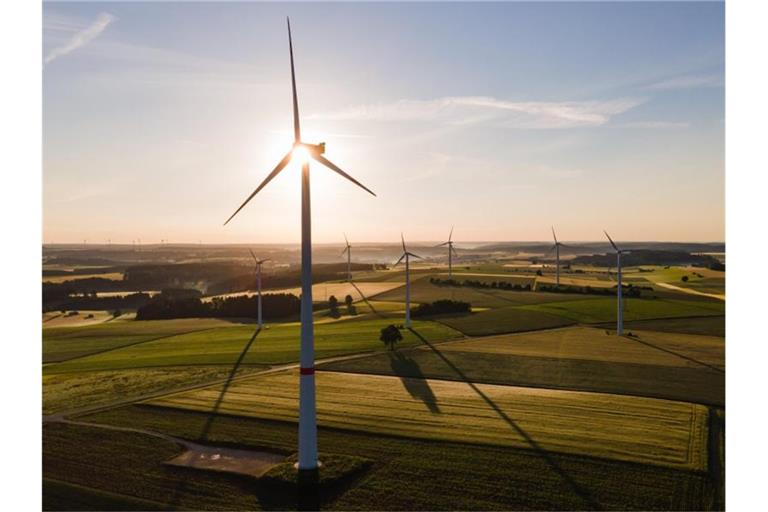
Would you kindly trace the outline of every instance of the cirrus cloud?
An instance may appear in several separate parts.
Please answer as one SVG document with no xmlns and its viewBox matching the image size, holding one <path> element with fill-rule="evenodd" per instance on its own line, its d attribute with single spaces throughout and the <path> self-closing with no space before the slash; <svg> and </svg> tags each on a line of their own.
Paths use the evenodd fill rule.
<svg viewBox="0 0 768 512">
<path fill-rule="evenodd" d="M 48 64 L 59 57 L 67 54 L 75 50 L 84 46 L 94 39 L 106 29 L 111 23 L 117 19 L 114 15 L 107 13 L 100 13 L 95 21 L 87 27 L 77 32 L 62 46 L 57 47 L 50 51 L 44 60 L 44 64 Z"/>
</svg>

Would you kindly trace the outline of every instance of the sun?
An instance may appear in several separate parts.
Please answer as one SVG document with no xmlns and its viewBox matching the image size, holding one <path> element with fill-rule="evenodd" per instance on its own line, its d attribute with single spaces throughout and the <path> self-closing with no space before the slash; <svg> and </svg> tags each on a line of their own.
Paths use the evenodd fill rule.
<svg viewBox="0 0 768 512">
<path fill-rule="evenodd" d="M 307 148 L 303 146 L 296 146 L 292 151 L 292 155 L 291 159 L 300 165 L 303 165 L 309 162 L 310 158 L 309 152 Z"/>
</svg>

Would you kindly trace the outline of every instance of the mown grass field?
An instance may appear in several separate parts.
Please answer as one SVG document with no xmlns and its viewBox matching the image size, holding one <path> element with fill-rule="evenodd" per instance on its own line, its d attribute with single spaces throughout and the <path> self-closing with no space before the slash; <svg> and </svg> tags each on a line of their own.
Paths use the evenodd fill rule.
<svg viewBox="0 0 768 512">
<path fill-rule="evenodd" d="M 233 365 L 247 348 L 247 352 L 241 362 L 245 364 L 274 364 L 298 361 L 300 328 L 298 324 L 274 324 L 265 329 L 249 344 L 255 332 L 255 325 L 230 325 L 230 326 L 167 337 L 72 360 L 46 367 L 46 373 L 60 373 L 74 371 L 88 371 L 195 365 Z M 385 349 L 379 338 L 381 328 L 393 322 L 389 319 L 351 319 L 337 322 L 319 324 L 315 326 L 315 356 L 319 358 L 351 353 Z M 422 335 L 433 341 L 459 337 L 460 333 L 444 325 L 429 321 L 415 321 L 414 325 Z M 421 341 L 412 333 L 403 330 L 402 346 L 417 345 Z"/>
<path fill-rule="evenodd" d="M 674 332 L 686 334 L 698 334 L 712 336 L 725 337 L 725 316 L 712 316 L 708 317 L 680 318 L 671 318 L 639 320 L 624 322 L 625 331 L 648 330 L 667 332 Z M 599 326 L 611 329 L 615 329 L 615 322 L 607 322 Z"/>
<path fill-rule="evenodd" d="M 725 306 L 723 302 L 698 301 L 678 299 L 644 299 L 626 298 L 624 302 L 624 320 L 629 321 L 656 318 L 692 317 L 703 316 L 716 316 L 725 314 Z M 599 323 L 615 320 L 616 314 L 616 299 L 612 297 L 578 300 L 521 306 L 521 309 L 552 314 L 566 317 L 581 323 Z"/>
<path fill-rule="evenodd" d="M 42 348 L 44 363 L 57 362 L 79 357 L 98 352 L 169 336 L 195 332 L 218 327 L 233 326 L 231 322 L 213 319 L 182 319 L 176 320 L 141 321 L 119 321 L 75 328 L 71 327 L 60 327 L 44 328 Z"/>
<path fill-rule="evenodd" d="M 545 329 L 575 324 L 574 320 L 565 317 L 542 312 L 523 310 L 515 306 L 483 311 L 466 315 L 440 318 L 439 321 L 469 336 L 480 336 Z"/>
<path fill-rule="evenodd" d="M 323 426 L 427 439 L 500 445 L 576 454 L 700 471 L 706 462 L 707 408 L 688 403 L 637 397 L 457 382 L 329 372 L 318 372 L 317 377 L 318 423 Z M 297 421 L 298 372 L 286 371 L 236 382 L 229 388 L 219 408 L 219 413 L 288 421 Z M 163 397 L 148 402 L 160 406 L 210 412 L 222 393 L 218 386 Z"/>
<path fill-rule="evenodd" d="M 725 399 L 724 346 L 722 339 L 696 336 L 667 335 L 655 332 L 641 332 L 638 339 L 622 338 L 606 334 L 604 330 L 578 327 L 454 342 L 357 360 L 326 363 L 319 367 L 325 370 L 450 380 L 601 392 L 662 398 L 722 406 Z"/>
<path fill-rule="evenodd" d="M 43 375 L 43 414 L 49 414 L 81 408 L 111 403 L 120 400 L 130 400 L 146 394 L 175 389 L 182 386 L 203 383 L 211 380 L 228 378 L 234 371 L 236 376 L 262 368 L 254 365 L 241 366 L 235 370 L 231 367 L 221 366 L 193 366 L 111 371 L 75 372 Z"/>
<path fill-rule="evenodd" d="M 321 427 L 318 431 L 319 451 L 365 457 L 374 460 L 372 468 L 361 479 L 335 499 L 322 505 L 324 510 L 583 510 L 611 509 L 624 510 L 699 510 L 709 508 L 713 485 L 705 473 L 534 450 L 476 444 L 427 441 Z M 111 433 L 109 441 L 102 441 L 88 429 L 67 426 L 51 432 L 46 428 L 45 461 L 55 461 L 55 465 L 46 463 L 46 472 L 53 478 L 78 482 L 149 499 L 162 495 L 166 504 L 173 498 L 183 507 L 212 508 L 223 492 L 233 493 L 227 509 L 291 508 L 296 504 L 261 492 L 257 483 L 243 487 L 253 500 L 243 504 L 241 490 L 224 487 L 225 475 L 205 474 L 206 488 L 193 472 L 182 473 L 189 485 L 182 485 L 178 470 L 161 467 L 161 461 L 170 456 L 167 450 L 148 449 L 119 433 Z M 210 425 L 210 415 L 175 409 L 132 406 L 93 415 L 87 420 L 119 425 L 128 424 L 195 440 L 205 431 L 207 442 L 294 451 L 296 444 L 296 424 L 244 417 L 220 416 Z M 92 436 L 95 440 L 87 452 L 79 447 Z"/>
</svg>

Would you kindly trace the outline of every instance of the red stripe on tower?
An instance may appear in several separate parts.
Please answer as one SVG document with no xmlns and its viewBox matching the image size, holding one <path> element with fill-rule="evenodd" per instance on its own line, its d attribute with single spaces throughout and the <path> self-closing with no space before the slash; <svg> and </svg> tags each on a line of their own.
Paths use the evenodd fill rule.
<svg viewBox="0 0 768 512">
<path fill-rule="evenodd" d="M 314 375 L 315 371 L 314 367 L 308 368 L 302 368 L 304 367 L 300 368 L 300 374 L 303 375 Z"/>
</svg>

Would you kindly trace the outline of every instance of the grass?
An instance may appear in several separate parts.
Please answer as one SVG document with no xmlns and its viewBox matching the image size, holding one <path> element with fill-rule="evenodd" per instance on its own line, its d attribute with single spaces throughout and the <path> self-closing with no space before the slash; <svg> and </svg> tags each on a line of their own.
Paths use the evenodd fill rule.
<svg viewBox="0 0 768 512">
<path fill-rule="evenodd" d="M 225 366 L 194 366 L 129 370 L 109 371 L 78 372 L 43 375 L 43 414 L 50 414 L 84 407 L 111 403 L 116 401 L 137 398 L 145 394 L 175 389 L 184 385 L 195 384 L 228 377 L 233 369 Z M 239 368 L 237 375 L 258 369 L 252 366 Z"/>
<path fill-rule="evenodd" d="M 317 377 L 317 407 L 318 423 L 323 426 L 426 439 L 500 445 L 584 455 L 685 469 L 702 470 L 706 461 L 706 407 L 686 403 L 626 396 L 479 384 L 471 386 L 463 382 L 402 378 L 329 372 L 318 372 Z M 299 374 L 286 371 L 236 382 L 230 387 L 218 410 L 224 414 L 250 416 L 283 421 L 296 421 Z M 159 398 L 150 402 L 155 405 L 205 411 L 210 411 L 221 394 L 218 386 Z"/>
<path fill-rule="evenodd" d="M 571 328 L 447 343 L 434 348 L 404 351 L 396 355 L 384 354 L 366 358 L 322 364 L 319 369 L 332 371 L 389 375 L 404 377 L 471 381 L 484 383 L 599 392 L 660 398 L 723 406 L 725 399 L 724 373 L 705 365 L 710 364 L 716 368 L 724 363 L 723 342 L 718 339 L 673 335 L 674 339 L 641 333 L 653 346 L 630 339 L 608 335 L 602 330 L 586 328 Z M 701 365 L 684 357 L 703 358 Z"/>
<path fill-rule="evenodd" d="M 63 361 L 150 340 L 224 326 L 232 326 L 230 322 L 213 319 L 183 319 L 173 320 L 114 322 L 82 327 L 56 327 L 43 329 L 43 342 L 42 347 L 44 363 Z"/>
<path fill-rule="evenodd" d="M 474 336 L 489 335 L 545 329 L 574 324 L 573 320 L 564 317 L 541 312 L 525 310 L 513 306 L 474 313 L 470 315 L 441 318 L 441 322 L 467 335 Z"/>
<path fill-rule="evenodd" d="M 645 330 L 677 333 L 694 334 L 698 334 L 712 336 L 725 337 L 725 316 L 709 316 L 710 317 L 675 318 L 639 320 L 624 322 L 624 327 L 626 331 Z M 610 322 L 601 326 L 615 329 L 615 322 Z"/>
<path fill-rule="evenodd" d="M 723 302 L 711 302 L 670 299 L 640 299 L 626 298 L 624 302 L 624 320 L 628 321 L 661 318 L 708 316 L 725 315 L 725 306 Z M 607 298 L 580 300 L 521 306 L 520 309 L 557 315 L 582 323 L 595 323 L 608 322 L 615 319 L 616 313 L 616 298 Z"/>
<path fill-rule="evenodd" d="M 369 458 L 374 462 L 363 478 L 333 501 L 324 505 L 322 509 L 347 510 L 558 510 L 701 510 L 705 505 L 702 498 L 712 486 L 704 473 L 532 450 L 497 446 L 429 441 L 326 428 L 320 426 L 317 439 L 322 452 Z M 46 453 L 56 449 L 62 462 L 55 474 L 88 482 L 90 476 L 67 471 L 70 466 L 82 471 L 91 466 L 95 467 L 93 482 L 107 489 L 132 487 L 139 496 L 155 495 L 161 489 L 168 497 L 176 495 L 176 482 L 159 469 L 164 455 L 137 445 L 130 450 L 120 449 L 129 443 L 122 441 L 109 445 L 96 443 L 93 449 L 82 451 L 80 442 L 89 444 L 90 430 L 82 434 L 76 429 L 57 433 L 57 438 L 45 443 Z M 208 434 L 209 441 L 294 451 L 296 444 L 296 424 L 241 417 L 219 416 Z M 93 415 L 90 420 L 119 425 L 128 424 L 195 440 L 209 421 L 208 414 L 152 407 L 132 406 Z M 196 475 L 190 474 L 191 483 L 183 488 L 177 501 L 190 504 L 188 493 L 194 492 L 195 509 L 209 508 L 221 491 L 214 486 L 206 496 L 200 495 Z M 253 501 L 243 503 L 240 489 L 234 488 L 232 500 L 220 508 L 230 509 L 284 508 L 282 504 L 255 502 L 267 497 L 252 489 Z M 128 455 L 142 459 L 124 472 Z M 215 475 L 210 478 L 220 483 L 222 476 Z"/>
<path fill-rule="evenodd" d="M 231 326 L 164 338 L 65 362 L 46 369 L 47 372 L 58 372 L 108 370 L 143 368 L 180 365 L 232 365 L 240 356 L 254 334 L 255 325 L 231 325 Z M 315 325 L 315 354 L 317 358 L 384 349 L 384 345 L 379 341 L 380 329 L 394 322 L 390 319 L 354 319 Z M 243 359 L 242 364 L 276 364 L 298 361 L 300 328 L 298 324 L 273 324 L 259 334 Z M 413 323 L 422 335 L 433 341 L 458 337 L 460 333 L 439 323 L 427 321 L 418 321 Z M 418 337 L 407 331 L 403 331 L 403 346 L 419 344 Z"/>
</svg>

